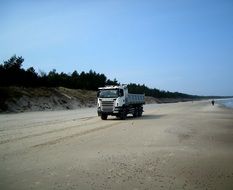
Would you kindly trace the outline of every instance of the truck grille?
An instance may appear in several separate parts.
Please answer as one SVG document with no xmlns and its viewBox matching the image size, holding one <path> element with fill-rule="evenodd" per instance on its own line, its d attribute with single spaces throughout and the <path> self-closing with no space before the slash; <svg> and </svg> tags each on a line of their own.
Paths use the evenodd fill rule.
<svg viewBox="0 0 233 190">
<path fill-rule="evenodd" d="M 102 101 L 101 108 L 102 111 L 105 112 L 112 112 L 113 110 L 114 105 L 114 101 Z"/>
</svg>

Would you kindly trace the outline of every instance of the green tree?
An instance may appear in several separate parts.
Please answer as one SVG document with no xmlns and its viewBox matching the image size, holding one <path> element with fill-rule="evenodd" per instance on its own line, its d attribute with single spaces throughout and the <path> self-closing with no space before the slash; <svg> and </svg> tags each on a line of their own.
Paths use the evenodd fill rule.
<svg viewBox="0 0 233 190">
<path fill-rule="evenodd" d="M 5 61 L 4 62 L 4 68 L 7 70 L 17 70 L 17 71 L 21 69 L 22 64 L 24 61 L 25 60 L 21 57 L 22 56 L 18 57 L 15 55 L 13 55 L 9 60 Z"/>
</svg>

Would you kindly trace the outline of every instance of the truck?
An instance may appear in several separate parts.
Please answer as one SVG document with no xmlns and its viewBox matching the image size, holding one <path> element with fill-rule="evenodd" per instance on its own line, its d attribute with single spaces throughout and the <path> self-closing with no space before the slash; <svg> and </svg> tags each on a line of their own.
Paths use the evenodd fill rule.
<svg viewBox="0 0 233 190">
<path fill-rule="evenodd" d="M 107 86 L 98 88 L 97 97 L 97 110 L 98 116 L 100 116 L 102 120 L 106 120 L 107 119 L 109 115 L 114 116 L 122 120 L 125 120 L 128 114 L 132 114 L 134 118 L 135 117 L 141 117 L 143 112 L 143 104 L 145 104 L 145 95 L 143 94 L 129 94 L 127 85 L 119 85 L 117 86 Z"/>
</svg>

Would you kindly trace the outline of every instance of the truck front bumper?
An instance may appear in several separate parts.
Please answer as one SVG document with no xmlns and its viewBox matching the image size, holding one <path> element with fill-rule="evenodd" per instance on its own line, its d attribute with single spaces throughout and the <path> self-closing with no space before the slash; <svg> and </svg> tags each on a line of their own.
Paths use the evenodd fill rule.
<svg viewBox="0 0 233 190">
<path fill-rule="evenodd" d="M 100 107 L 98 107 L 97 110 L 98 116 L 101 116 L 102 114 L 113 115 L 117 115 L 121 112 L 122 108 L 123 107 L 114 107 L 113 111 L 109 112 L 106 112 L 102 111 Z"/>
</svg>

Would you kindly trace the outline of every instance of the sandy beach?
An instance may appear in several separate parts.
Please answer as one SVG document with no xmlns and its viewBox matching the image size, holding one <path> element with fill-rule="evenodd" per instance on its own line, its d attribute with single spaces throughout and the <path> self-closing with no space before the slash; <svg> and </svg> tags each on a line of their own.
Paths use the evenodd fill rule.
<svg viewBox="0 0 233 190">
<path fill-rule="evenodd" d="M 233 190 L 233 110 L 226 109 L 218 106 L 212 106 L 206 101 L 166 104 L 156 104 L 146 105 L 144 115 L 140 118 L 129 118 L 123 122 L 112 117 L 103 122 L 98 116 L 95 108 L 64 111 L 22 113 L 18 114 L 0 114 L 0 189 L 15 189 L 19 190 L 34 189 L 70 189 L 99 189 L 130 189 L 134 190 L 165 189 L 184 189 Z"/>
</svg>

